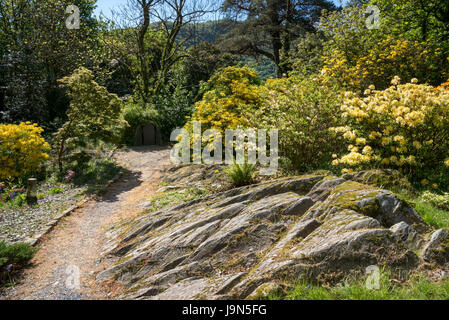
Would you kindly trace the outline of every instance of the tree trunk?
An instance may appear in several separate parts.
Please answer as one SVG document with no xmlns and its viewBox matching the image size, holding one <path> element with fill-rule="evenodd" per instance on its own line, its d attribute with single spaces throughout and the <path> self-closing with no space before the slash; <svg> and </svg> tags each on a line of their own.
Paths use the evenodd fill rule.
<svg viewBox="0 0 449 320">
<path fill-rule="evenodd" d="M 147 63 L 147 56 L 145 46 L 145 37 L 149 27 L 150 21 L 150 17 L 149 13 L 151 1 L 149 4 L 146 0 L 141 1 L 141 9 L 142 7 L 144 21 L 142 26 L 139 31 L 138 36 L 138 41 L 139 59 L 141 70 L 142 83 L 143 87 L 142 92 L 142 97 L 145 103 L 147 102 L 149 91 L 149 75 Z"/>
</svg>

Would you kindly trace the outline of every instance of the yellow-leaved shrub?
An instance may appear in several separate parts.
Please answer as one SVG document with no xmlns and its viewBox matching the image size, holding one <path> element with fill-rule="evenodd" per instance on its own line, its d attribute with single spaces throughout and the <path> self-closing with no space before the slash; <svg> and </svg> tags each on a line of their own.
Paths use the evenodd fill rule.
<svg viewBox="0 0 449 320">
<path fill-rule="evenodd" d="M 446 180 L 441 176 L 448 174 L 445 165 L 449 166 L 449 92 L 443 89 L 437 89 L 427 85 L 419 85 L 417 79 L 412 79 L 412 83 L 400 84 L 400 77 L 395 77 L 392 81 L 392 86 L 382 91 L 377 91 L 373 85 L 365 91 L 364 97 L 352 92 L 347 92 L 341 107 L 342 116 L 346 125 L 332 128 L 333 133 L 343 137 L 347 143 L 348 153 L 341 156 L 334 155 L 334 165 L 343 167 L 343 172 L 350 170 L 376 167 L 397 169 L 411 178 L 414 182 L 418 182 L 438 188 L 437 183 Z"/>
<path fill-rule="evenodd" d="M 322 72 L 324 79 L 332 83 L 337 82 L 341 87 L 351 90 L 362 91 L 370 85 L 374 85 L 379 89 L 384 89 L 388 87 L 392 78 L 398 76 L 405 80 L 409 81 L 414 77 L 423 77 L 429 75 L 429 62 L 434 60 L 434 53 L 424 43 L 416 42 L 400 39 L 395 39 L 389 36 L 385 39 L 381 40 L 370 50 L 366 54 L 362 54 L 355 59 L 351 59 L 342 51 L 338 49 L 334 49 L 328 54 L 324 56 L 324 65 Z M 428 79 L 420 79 L 425 81 Z"/>
<path fill-rule="evenodd" d="M 201 122 L 202 130 L 213 129 L 217 129 L 224 136 L 226 129 L 232 129 L 249 126 L 247 113 L 257 108 L 261 101 L 259 93 L 259 80 L 255 71 L 247 67 L 239 67 L 231 66 L 218 70 L 211 78 L 205 88 L 203 99 L 195 104 L 195 109 L 192 116 L 188 118 L 188 122 L 185 127 L 190 133 L 193 130 L 192 121 L 197 121 Z"/>
<path fill-rule="evenodd" d="M 26 175 L 34 173 L 39 167 L 49 156 L 46 152 L 50 149 L 49 145 L 41 135 L 43 129 L 34 124 L 28 122 L 17 125 L 13 124 L 0 124 L 0 179 L 8 179 L 21 178 Z"/>
<path fill-rule="evenodd" d="M 331 162 L 332 154 L 341 149 L 340 144 L 336 143 L 329 130 L 330 127 L 338 125 L 340 119 L 338 110 L 339 94 L 336 88 L 324 85 L 319 78 L 307 79 L 289 78 L 269 79 L 261 89 L 262 105 L 249 116 L 252 126 L 268 130 L 279 129 L 279 152 L 283 160 L 287 160 L 287 167 L 301 171 L 306 171 L 321 168 Z"/>
</svg>

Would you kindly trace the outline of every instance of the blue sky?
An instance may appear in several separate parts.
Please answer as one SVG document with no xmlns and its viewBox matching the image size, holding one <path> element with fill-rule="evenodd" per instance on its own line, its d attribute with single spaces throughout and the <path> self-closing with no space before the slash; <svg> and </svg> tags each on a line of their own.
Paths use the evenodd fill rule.
<svg viewBox="0 0 449 320">
<path fill-rule="evenodd" d="M 120 5 L 128 3 L 127 2 L 127 0 L 97 0 L 97 8 L 95 12 L 98 16 L 102 11 L 105 16 L 110 16 L 110 10 Z"/>
<path fill-rule="evenodd" d="M 105 16 L 109 17 L 111 9 L 123 4 L 127 4 L 127 0 L 99 0 L 97 1 L 97 5 L 96 14 L 99 15 L 102 11 Z M 341 4 L 342 0 L 333 0 L 333 2 L 337 4 Z M 344 0 L 342 1 L 345 2 Z"/>
</svg>

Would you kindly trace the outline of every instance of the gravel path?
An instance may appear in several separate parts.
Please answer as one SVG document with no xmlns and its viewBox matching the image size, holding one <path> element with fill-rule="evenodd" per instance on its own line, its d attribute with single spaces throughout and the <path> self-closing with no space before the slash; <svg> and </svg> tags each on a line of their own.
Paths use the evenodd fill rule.
<svg viewBox="0 0 449 320">
<path fill-rule="evenodd" d="M 169 149 L 160 147 L 140 147 L 118 152 L 115 157 L 120 164 L 131 171 L 111 186 L 99 201 L 90 201 L 60 222 L 51 233 L 46 236 L 39 245 L 39 250 L 32 262 L 32 266 L 24 271 L 24 278 L 21 284 L 11 289 L 4 298 L 9 299 L 43 299 L 48 300 L 107 299 L 115 289 L 114 284 L 98 286 L 94 280 L 96 273 L 107 266 L 102 265 L 100 260 L 101 252 L 107 241 L 105 234 L 110 225 L 137 215 L 142 211 L 141 204 L 149 199 L 151 195 L 157 188 L 161 170 L 169 164 Z"/>
</svg>

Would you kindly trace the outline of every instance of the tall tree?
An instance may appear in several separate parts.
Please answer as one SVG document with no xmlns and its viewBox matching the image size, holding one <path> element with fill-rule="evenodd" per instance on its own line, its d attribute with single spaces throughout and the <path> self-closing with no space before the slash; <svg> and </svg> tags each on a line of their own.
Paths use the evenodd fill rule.
<svg viewBox="0 0 449 320">
<path fill-rule="evenodd" d="M 223 11 L 227 13 L 229 18 L 234 20 L 236 24 L 235 28 L 222 40 L 222 46 L 228 51 L 237 54 L 244 54 L 257 56 L 261 55 L 266 57 L 273 61 L 276 66 L 276 71 L 278 78 L 286 71 L 282 64 L 281 58 L 288 59 L 290 43 L 300 35 L 306 32 L 314 32 L 320 17 L 322 9 L 335 10 L 336 6 L 330 1 L 326 0 L 225 0 L 223 6 Z"/>
<path fill-rule="evenodd" d="M 123 61 L 134 61 L 128 56 L 133 54 L 138 65 L 134 67 L 138 72 L 139 83 L 137 87 L 144 102 L 148 102 L 150 98 L 160 92 L 167 80 L 167 76 L 172 68 L 186 54 L 182 54 L 185 42 L 189 40 L 188 36 L 181 39 L 180 32 L 207 14 L 217 10 L 213 4 L 206 0 L 128 0 L 128 4 L 120 10 L 113 14 L 112 23 L 115 29 L 120 29 L 127 34 L 127 39 L 124 39 L 118 47 L 112 38 L 107 39 L 106 47 L 115 47 L 116 52 L 120 55 Z"/>
<path fill-rule="evenodd" d="M 1 0 L 0 5 L 0 41 L 2 45 L 0 51 L 2 60 L 6 62 L 6 96 L 4 110 L 0 116 L 2 120 L 13 121 L 29 120 L 51 122 L 54 118 L 63 116 L 68 106 L 68 101 L 62 89 L 58 88 L 57 79 L 69 74 L 80 65 L 90 66 L 94 62 L 92 58 L 96 43 L 98 23 L 93 14 L 96 0 Z M 80 9 L 80 29 L 68 29 L 65 22 L 69 15 L 66 10 L 70 5 L 74 5 Z"/>
</svg>

